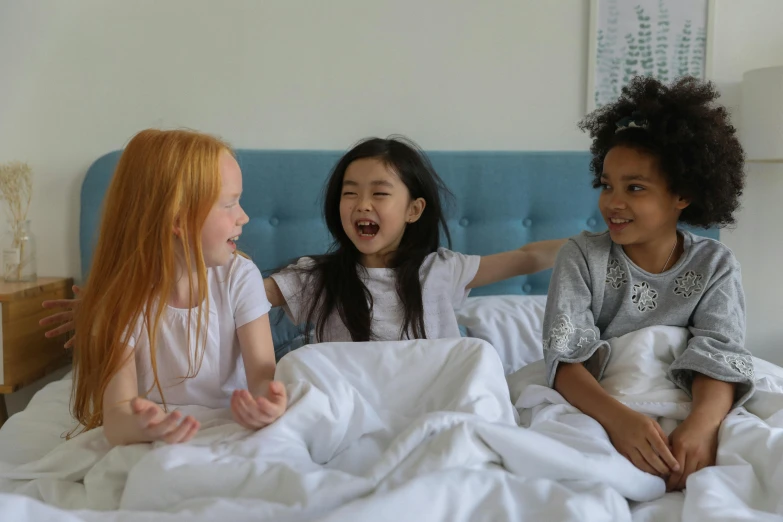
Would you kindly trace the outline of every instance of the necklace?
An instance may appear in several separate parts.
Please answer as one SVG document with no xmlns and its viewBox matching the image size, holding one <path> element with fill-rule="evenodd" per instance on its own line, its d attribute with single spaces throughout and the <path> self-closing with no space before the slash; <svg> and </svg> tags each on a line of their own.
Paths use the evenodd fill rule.
<svg viewBox="0 0 783 522">
<path fill-rule="evenodd" d="M 671 251 L 660 273 L 663 273 L 666 269 L 671 258 L 675 250 L 678 243 L 678 237 L 676 234 L 675 241 L 675 242 Z"/>
</svg>

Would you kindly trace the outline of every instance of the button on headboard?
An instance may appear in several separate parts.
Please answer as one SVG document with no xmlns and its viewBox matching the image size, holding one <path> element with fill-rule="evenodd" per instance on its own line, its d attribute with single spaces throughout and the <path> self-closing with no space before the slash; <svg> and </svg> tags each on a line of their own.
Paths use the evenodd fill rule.
<svg viewBox="0 0 783 522">
<path fill-rule="evenodd" d="M 484 255 L 513 249 L 532 241 L 571 236 L 583 230 L 599 231 L 606 228 L 596 206 L 598 191 L 592 188 L 588 152 L 428 152 L 434 166 L 455 197 L 447 206 L 449 227 L 452 237 L 452 249 L 463 253 Z M 325 252 L 329 245 L 329 237 L 321 217 L 321 196 L 324 183 L 341 153 L 337 151 L 292 151 L 239 149 L 236 154 L 243 173 L 244 191 L 241 204 L 252 220 L 244 228 L 239 247 L 251 256 L 262 271 L 273 269 L 303 255 Z M 103 198 L 121 151 L 115 151 L 100 158 L 89 168 L 82 187 L 81 200 L 80 243 L 83 278 L 88 273 Z M 515 294 L 546 294 L 551 271 L 516 278 L 474 290 L 470 295 Z M 694 230 L 702 235 L 718 238 L 718 230 Z"/>
</svg>

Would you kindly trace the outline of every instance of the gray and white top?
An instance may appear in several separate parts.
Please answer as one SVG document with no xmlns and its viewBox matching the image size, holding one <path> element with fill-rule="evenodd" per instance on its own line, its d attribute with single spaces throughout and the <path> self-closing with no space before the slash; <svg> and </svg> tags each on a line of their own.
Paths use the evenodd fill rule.
<svg viewBox="0 0 783 522">
<path fill-rule="evenodd" d="M 685 350 L 668 369 L 668 378 L 690 395 L 695 372 L 726 382 L 737 383 L 734 406 L 739 406 L 750 397 L 755 389 L 752 357 L 745 347 L 746 314 L 740 267 L 732 252 L 720 242 L 679 230 L 684 239 L 684 252 L 672 268 L 661 274 L 652 274 L 638 267 L 610 237 L 608 232 L 598 233 L 584 232 L 570 239 L 558 254 L 550 284 L 543 328 L 543 343 L 549 385 L 553 386 L 558 362 L 581 363 L 600 381 L 610 357 L 611 348 L 607 340 L 650 326 L 661 325 L 688 328 L 692 335 Z"/>
</svg>

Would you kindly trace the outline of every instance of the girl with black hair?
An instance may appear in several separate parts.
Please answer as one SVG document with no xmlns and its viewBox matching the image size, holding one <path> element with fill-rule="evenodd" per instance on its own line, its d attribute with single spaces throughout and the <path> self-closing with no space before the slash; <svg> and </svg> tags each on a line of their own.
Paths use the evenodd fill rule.
<svg viewBox="0 0 783 522">
<path fill-rule="evenodd" d="M 305 331 L 306 342 L 391 340 L 460 337 L 454 309 L 463 303 L 470 289 L 512 277 L 551 268 L 562 240 L 536 242 L 516 250 L 488 256 L 463 255 L 439 246 L 441 230 L 450 247 L 450 237 L 443 211 L 441 197 L 447 190 L 424 154 L 412 143 L 401 138 L 384 139 L 372 138 L 358 143 L 337 162 L 325 187 L 324 218 L 333 239 L 332 247 L 326 254 L 304 258 L 265 279 L 266 294 L 273 306 L 282 306 L 294 324 L 308 326 Z M 308 327 L 314 327 L 314 340 Z"/>
<path fill-rule="evenodd" d="M 715 463 L 719 428 L 727 413 L 750 398 L 755 389 L 753 360 L 745 345 L 746 312 L 740 265 L 731 251 L 720 242 L 699 236 L 680 227 L 681 223 L 703 228 L 732 224 L 744 183 L 744 154 L 725 108 L 714 103 L 719 94 L 712 84 L 686 76 L 667 86 L 652 77 L 638 77 L 624 88 L 619 99 L 587 116 L 580 126 L 592 136 L 594 186 L 601 189 L 598 206 L 610 230 L 602 233 L 583 233 L 570 239 L 558 255 L 549 290 L 544 322 L 544 349 L 549 384 L 574 406 L 602 424 L 615 448 L 640 469 L 667 479 L 669 489 L 683 489 L 690 474 Z M 612 352 L 608 340 L 655 325 L 688 328 L 691 335 L 685 349 L 668 368 L 667 378 L 692 397 L 691 412 L 668 437 L 656 420 L 634 410 L 609 395 L 599 384 Z"/>
</svg>

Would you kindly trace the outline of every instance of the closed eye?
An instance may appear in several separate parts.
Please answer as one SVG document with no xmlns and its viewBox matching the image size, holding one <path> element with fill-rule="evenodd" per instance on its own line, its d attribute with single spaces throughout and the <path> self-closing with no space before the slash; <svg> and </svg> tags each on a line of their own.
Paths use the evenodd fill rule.
<svg viewBox="0 0 783 522">
<path fill-rule="evenodd" d="M 357 194 L 354 192 L 350 192 L 346 191 L 341 195 L 346 196 L 353 196 Z"/>
<path fill-rule="evenodd" d="M 373 194 L 376 196 L 388 196 L 391 194 L 387 193 L 385 193 L 377 192 Z"/>
</svg>

